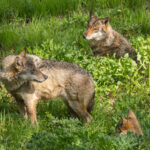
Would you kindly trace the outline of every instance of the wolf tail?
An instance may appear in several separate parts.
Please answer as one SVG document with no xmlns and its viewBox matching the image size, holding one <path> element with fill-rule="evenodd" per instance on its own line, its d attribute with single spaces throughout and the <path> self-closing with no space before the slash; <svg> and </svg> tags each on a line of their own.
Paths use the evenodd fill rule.
<svg viewBox="0 0 150 150">
<path fill-rule="evenodd" d="M 89 113 L 92 111 L 95 101 L 94 103 L 95 93 L 95 92 L 94 90 L 91 100 L 89 101 L 88 108 L 87 109 Z"/>
</svg>

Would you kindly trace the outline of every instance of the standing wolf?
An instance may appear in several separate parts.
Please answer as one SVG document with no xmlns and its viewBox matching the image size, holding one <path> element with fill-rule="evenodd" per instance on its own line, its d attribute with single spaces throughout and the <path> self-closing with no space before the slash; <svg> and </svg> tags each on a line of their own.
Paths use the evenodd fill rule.
<svg viewBox="0 0 150 150">
<path fill-rule="evenodd" d="M 129 56 L 137 62 L 137 56 L 135 51 L 136 50 L 131 47 L 131 43 L 130 43 L 120 34 L 114 30 L 112 28 L 109 22 L 109 18 L 99 18 L 92 14 L 90 15 L 90 19 L 88 23 L 88 28 L 86 32 L 83 36 L 85 39 L 90 40 L 90 47 L 92 48 L 94 56 L 107 56 L 107 55 L 111 56 L 115 53 L 116 54 L 116 58 L 119 58 L 123 56 L 127 53 L 129 54 Z"/>
<path fill-rule="evenodd" d="M 41 59 L 37 56 L 33 55 L 27 55 L 25 49 L 21 54 L 17 55 L 10 55 L 5 58 L 2 62 L 2 69 L 0 73 L 0 78 L 4 84 L 7 90 L 14 96 L 19 107 L 20 113 L 26 117 L 24 118 L 30 117 L 32 123 L 37 123 L 36 114 L 36 104 L 42 99 L 54 99 L 60 97 L 64 102 L 67 106 L 73 116 L 81 117 L 84 122 L 91 121 L 91 115 L 89 114 L 92 109 L 94 102 L 94 85 L 93 80 L 90 74 L 86 71 L 80 68 L 76 65 L 71 63 L 53 61 L 49 60 Z"/>
</svg>

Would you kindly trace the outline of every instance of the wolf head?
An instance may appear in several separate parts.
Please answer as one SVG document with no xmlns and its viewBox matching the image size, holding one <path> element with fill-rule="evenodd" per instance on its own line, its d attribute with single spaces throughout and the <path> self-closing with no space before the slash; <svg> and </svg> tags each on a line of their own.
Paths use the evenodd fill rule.
<svg viewBox="0 0 150 150">
<path fill-rule="evenodd" d="M 26 81 L 32 81 L 41 82 L 45 81 L 48 77 L 41 72 L 35 65 L 34 60 L 33 61 L 32 57 L 28 57 L 26 53 L 26 50 L 24 50 L 18 55 L 10 55 L 5 58 L 4 59 L 2 63 L 2 68 L 4 73 L 5 72 L 7 74 L 11 74 L 11 76 L 16 77 L 17 77 Z"/>
<path fill-rule="evenodd" d="M 85 39 L 90 40 L 97 40 L 95 41 L 104 40 L 102 39 L 106 38 L 107 34 L 109 31 L 111 27 L 109 23 L 109 19 L 108 17 L 104 18 L 99 18 L 94 15 L 91 12 L 90 17 L 90 18 L 88 22 L 88 27 L 86 32 L 83 36 Z"/>
<path fill-rule="evenodd" d="M 127 130 L 128 131 L 135 133 L 139 135 L 143 135 L 143 133 L 136 117 L 133 111 L 131 109 L 128 114 L 128 118 L 126 119 L 127 118 L 122 118 L 118 124 L 117 123 L 116 129 L 118 129 L 120 133 L 120 135 L 127 134 Z"/>
<path fill-rule="evenodd" d="M 26 54 L 26 50 L 22 51 L 16 58 L 15 61 L 14 66 L 17 72 L 17 76 L 22 79 L 30 81 L 30 80 L 33 81 L 41 82 L 45 81 L 48 77 L 42 73 L 39 69 L 37 69 L 32 58 L 31 57 L 27 57 Z"/>
</svg>

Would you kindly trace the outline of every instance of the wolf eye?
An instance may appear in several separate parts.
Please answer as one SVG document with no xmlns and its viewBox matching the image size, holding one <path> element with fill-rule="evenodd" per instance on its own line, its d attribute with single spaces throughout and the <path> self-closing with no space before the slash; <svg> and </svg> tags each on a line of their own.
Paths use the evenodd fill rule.
<svg viewBox="0 0 150 150">
<path fill-rule="evenodd" d="M 95 30 L 97 30 L 97 28 L 92 28 Z"/>
<path fill-rule="evenodd" d="M 94 28 L 94 31 L 99 31 L 99 29 L 98 28 Z"/>
<path fill-rule="evenodd" d="M 106 32 L 102 27 L 102 32 L 106 33 Z"/>
<path fill-rule="evenodd" d="M 31 73 L 34 74 L 34 71 L 32 69 Z"/>
</svg>

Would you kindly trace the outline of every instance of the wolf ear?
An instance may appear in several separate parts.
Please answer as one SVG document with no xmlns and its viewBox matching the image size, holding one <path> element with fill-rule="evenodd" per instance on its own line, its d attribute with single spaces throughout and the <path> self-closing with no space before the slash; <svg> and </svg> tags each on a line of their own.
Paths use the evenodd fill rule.
<svg viewBox="0 0 150 150">
<path fill-rule="evenodd" d="M 125 125 L 127 123 L 127 119 L 126 118 L 122 118 L 122 122 L 123 124 L 121 125 Z"/>
<path fill-rule="evenodd" d="M 19 56 L 24 57 L 26 57 L 26 48 L 24 48 L 24 49 L 19 55 Z"/>
<path fill-rule="evenodd" d="M 104 18 L 103 22 L 106 26 L 107 25 L 110 19 L 108 18 L 110 17 L 105 17 L 107 18 Z"/>
<path fill-rule="evenodd" d="M 16 57 L 15 62 L 15 67 L 18 71 L 19 70 L 22 68 L 23 63 L 22 62 L 22 58 L 20 57 Z"/>
<path fill-rule="evenodd" d="M 96 19 L 97 17 L 92 13 L 94 12 L 90 12 L 90 19 Z"/>
<path fill-rule="evenodd" d="M 91 11 L 90 14 L 90 18 L 88 22 L 88 25 L 92 25 L 97 18 Z"/>
<path fill-rule="evenodd" d="M 128 117 L 128 119 L 136 119 L 136 117 L 133 111 L 131 110 L 129 110 Z"/>
</svg>

